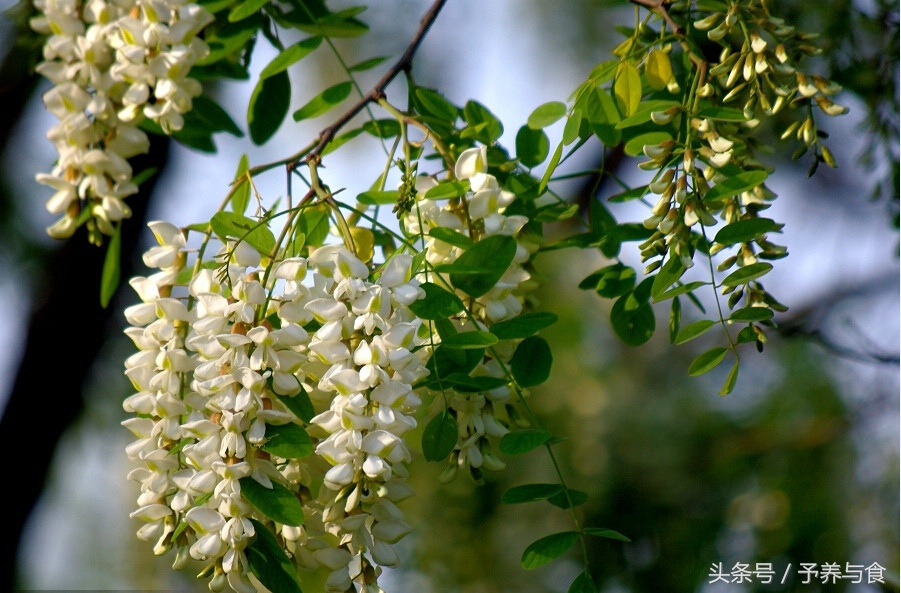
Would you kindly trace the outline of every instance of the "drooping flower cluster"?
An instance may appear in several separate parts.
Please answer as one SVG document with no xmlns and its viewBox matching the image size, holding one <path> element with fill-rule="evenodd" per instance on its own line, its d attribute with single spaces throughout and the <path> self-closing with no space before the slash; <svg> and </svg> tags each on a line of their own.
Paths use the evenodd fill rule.
<svg viewBox="0 0 901 593">
<path fill-rule="evenodd" d="M 138 127 L 145 118 L 155 121 L 167 134 L 183 128 L 183 115 L 192 108 L 192 99 L 201 93 L 200 83 L 187 76 L 196 61 L 209 53 L 206 45 L 197 35 L 214 17 L 202 6 L 182 0 L 36 0 L 35 5 L 41 14 L 30 22 L 35 31 L 48 35 L 37 70 L 54 85 L 43 97 L 47 109 L 60 121 L 46 133 L 60 155 L 52 172 L 37 174 L 37 181 L 56 190 L 47 203 L 47 210 L 62 217 L 47 230 L 52 237 L 67 238 L 76 230 L 82 211 L 88 211 L 91 241 L 100 242 L 103 235 L 111 235 L 115 223 L 131 215 L 124 199 L 138 191 L 127 159 L 148 151 L 149 143 L 146 133 Z"/>
<path fill-rule="evenodd" d="M 144 262 L 158 273 L 130 280 L 143 302 L 127 309 L 128 334 L 140 350 L 126 361 L 126 372 L 136 391 L 123 405 L 136 416 L 123 422 L 138 438 L 127 448 L 128 457 L 141 465 L 129 477 L 140 483 L 139 509 L 132 516 L 144 521 L 138 537 L 154 542 L 157 555 L 176 548 L 175 566 L 182 569 L 191 557 L 206 564 L 212 590 L 253 591 L 247 550 L 262 523 L 275 530 L 298 566 L 330 568 L 329 591 L 345 591 L 355 582 L 372 589 L 381 566 L 393 566 L 398 560 L 392 545 L 410 531 L 395 503 L 413 493 L 405 482 L 411 454 L 402 436 L 417 426 L 413 414 L 420 402 L 411 386 L 429 373 L 414 350 L 420 321 L 406 308 L 423 294 L 416 279 L 411 277 L 411 255 L 397 255 L 383 266 L 376 281 L 370 280 L 370 268 L 342 246 L 321 246 L 309 258 L 291 257 L 261 267 L 261 254 L 244 242 L 226 242 L 217 258 L 218 269 L 198 266 L 186 288 L 177 284 L 187 261 L 185 234 L 169 223 L 150 223 L 160 245 L 146 252 Z M 269 518 L 248 495 L 260 490 L 302 501 L 302 520 Z M 303 400 L 313 408 L 307 418 L 302 417 Z M 292 442 L 278 441 L 278 434 L 293 433 Z M 318 478 L 324 481 L 315 497 L 310 495 Z"/>
<path fill-rule="evenodd" d="M 497 283 L 485 295 L 469 300 L 471 317 L 461 316 L 457 321 L 458 331 L 484 330 L 493 323 L 513 318 L 522 313 L 525 298 L 536 285 L 526 267 L 537 246 L 520 235 L 520 231 L 528 221 L 527 216 L 504 213 L 516 196 L 500 186 L 496 177 L 488 173 L 487 148 L 483 146 L 464 150 L 455 162 L 454 175 L 458 181 L 469 181 L 469 189 L 464 195 L 441 204 L 438 200 L 424 199 L 425 193 L 437 184 L 430 176 L 417 179 L 418 201 L 404 220 L 406 233 L 424 239 L 425 259 L 434 266 L 454 263 L 465 249 L 428 234 L 431 229 L 440 228 L 453 230 L 476 241 L 496 235 L 516 238 L 516 251 L 512 261 Z M 499 419 L 500 412 L 512 396 L 510 387 L 504 385 L 484 392 L 462 393 L 447 389 L 448 408 L 455 417 L 458 428 L 458 441 L 442 480 L 451 481 L 460 467 L 467 470 L 476 481 L 480 479 L 482 469 L 499 470 L 504 468 L 503 462 L 494 455 L 488 437 L 501 437 L 509 430 Z M 513 350 L 499 346 L 489 351 L 473 370 L 471 375 L 505 378 L 503 364 L 509 362 Z M 432 273 L 445 286 L 452 286 L 444 275 Z M 441 342 L 436 333 L 432 340 Z"/>
</svg>

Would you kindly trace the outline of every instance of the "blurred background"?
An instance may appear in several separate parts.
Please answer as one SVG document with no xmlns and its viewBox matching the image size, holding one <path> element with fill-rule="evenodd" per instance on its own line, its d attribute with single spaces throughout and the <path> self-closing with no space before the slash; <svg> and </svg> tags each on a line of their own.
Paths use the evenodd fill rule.
<svg viewBox="0 0 901 593">
<path fill-rule="evenodd" d="M 898 1 L 787 0 L 772 8 L 801 29 L 820 31 L 825 54 L 810 67 L 846 86 L 838 101 L 852 108 L 848 115 L 820 122 L 841 165 L 806 178 L 807 160 L 792 163 L 787 145 L 764 159 L 779 168 L 769 185 L 780 196 L 769 213 L 785 226 L 790 257 L 777 263 L 766 288 L 789 306 L 764 353 L 746 352 L 735 392 L 724 398 L 715 395 L 727 369 L 690 380 L 685 369 L 706 344 L 701 340 L 673 348 L 662 333 L 640 349 L 623 346 L 609 328 L 609 302 L 576 288 L 581 279 L 605 264 L 600 254 L 557 251 L 538 256 L 542 309 L 556 312 L 561 320 L 543 333 L 553 347 L 554 365 L 550 381 L 532 391 L 533 404 L 548 428 L 569 439 L 556 448 L 570 486 L 590 493 L 580 512 L 586 525 L 616 529 L 633 541 L 593 540 L 589 551 L 593 573 L 603 592 L 897 591 L 899 564 L 899 472 Z M 39 100 L 47 85 L 28 72 L 40 54 L 36 40 L 14 26 L 23 6 L 0 0 L 0 69 L 0 303 L 0 447 L 6 460 L 7 516 L 0 590 L 31 589 L 203 591 L 206 583 L 170 569 L 172 557 L 155 558 L 129 518 L 137 494 L 123 450 L 131 435 L 118 424 L 126 417 L 120 403 L 130 392 L 121 365 L 133 346 L 122 335 L 122 308 L 134 300 L 127 285 L 107 311 L 97 305 L 102 251 L 80 239 L 61 245 L 48 240 L 43 229 L 54 220 L 43 210 L 48 190 L 34 182 L 34 173 L 49 171 L 56 155 L 44 135 L 53 122 Z M 507 126 L 503 141 L 508 147 L 533 108 L 549 100 L 563 100 L 619 40 L 609 24 L 632 22 L 633 8 L 625 2 L 522 0 L 451 0 L 415 58 L 416 83 L 437 88 L 459 105 L 473 97 L 496 113 Z M 503 490 L 518 484 L 553 480 L 547 457 L 538 453 L 506 460 L 509 468 L 476 487 L 463 477 L 445 487 L 436 481 L 442 466 L 418 460 L 411 475 L 418 496 L 403 505 L 415 532 L 403 540 L 404 569 L 387 570 L 381 584 L 391 592 L 563 592 L 581 568 L 575 555 L 530 572 L 518 567 L 523 548 L 539 536 L 572 528 L 568 514 L 544 503 L 506 507 L 498 504 Z M 218 155 L 206 155 L 161 139 L 136 167 L 159 166 L 162 175 L 129 201 L 135 212 L 124 248 L 124 276 L 139 272 L 140 252 L 150 244 L 142 221 L 161 217 L 181 225 L 207 220 L 223 196 L 242 152 L 256 165 L 294 153 L 331 120 L 328 116 L 300 125 L 288 121 L 267 147 L 255 148 L 247 138 L 217 137 Z M 362 39 L 337 41 L 348 62 L 402 53 L 430 2 L 423 0 L 383 0 L 361 15 L 373 31 Z M 383 166 L 376 147 L 359 141 L 348 145 L 327 159 L 327 182 L 356 194 Z M 878 565 L 886 569 L 883 585 L 801 583 L 800 563 Z M 336 76 L 334 58 L 320 50 L 291 71 L 296 109 Z M 713 564 L 729 572 L 736 563 L 772 563 L 778 582 L 788 564 L 796 568 L 783 585 L 710 584 Z M 227 82 L 209 90 L 242 124 L 252 83 Z M 258 178 L 258 189 L 269 203 L 285 192 L 284 172 L 275 171 Z M 598 165 L 602 147 L 583 150 L 571 170 Z M 605 199 L 607 187 L 591 197 L 575 182 L 562 190 L 573 200 Z M 610 205 L 617 220 L 642 220 L 641 210 Z M 256 73 L 274 56 L 261 42 L 252 62 Z M 405 90 L 399 81 L 388 92 L 401 105 Z M 359 80 L 365 89 L 382 73 L 378 68 Z M 617 172 L 627 179 L 635 164 L 624 159 Z M 666 309 L 658 310 L 658 329 L 666 324 Z"/>
</svg>

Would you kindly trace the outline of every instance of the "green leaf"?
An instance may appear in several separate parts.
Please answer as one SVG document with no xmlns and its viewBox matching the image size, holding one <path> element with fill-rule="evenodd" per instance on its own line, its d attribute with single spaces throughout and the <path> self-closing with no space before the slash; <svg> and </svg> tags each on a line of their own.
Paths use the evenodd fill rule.
<svg viewBox="0 0 901 593">
<path fill-rule="evenodd" d="M 321 246 L 328 234 L 330 226 L 329 212 L 328 207 L 324 204 L 319 204 L 304 209 L 298 220 L 298 231 L 306 236 L 306 245 Z"/>
<path fill-rule="evenodd" d="M 517 347 L 510 362 L 511 371 L 518 384 L 524 387 L 530 387 L 543 383 L 549 376 L 552 364 L 552 354 L 550 348 L 545 340 L 538 336 L 532 336 L 524 339 Z"/>
<path fill-rule="evenodd" d="M 260 73 L 260 78 L 267 78 L 284 71 L 311 53 L 321 45 L 322 37 L 311 37 L 290 46 L 279 53 L 279 55 L 267 64 Z"/>
<path fill-rule="evenodd" d="M 710 189 L 703 197 L 704 201 L 712 201 L 724 199 L 735 196 L 743 192 L 750 190 L 764 182 L 769 174 L 765 171 L 759 170 L 743 172 L 722 181 Z"/>
<path fill-rule="evenodd" d="M 399 196 L 399 190 L 387 190 L 385 191 L 367 191 L 358 195 L 356 199 L 360 204 L 369 205 L 382 205 L 395 204 Z"/>
<path fill-rule="evenodd" d="M 691 340 L 701 335 L 715 325 L 714 320 L 703 319 L 690 324 L 681 329 L 673 341 L 674 344 L 681 344 Z"/>
<path fill-rule="evenodd" d="M 215 101 L 204 95 L 202 95 L 193 99 L 193 106 L 190 113 L 195 114 L 201 126 L 206 130 L 212 133 L 224 131 L 236 137 L 243 137 L 244 134 L 225 109 Z M 188 122 L 186 119 L 186 126 Z"/>
<path fill-rule="evenodd" d="M 638 346 L 648 341 L 652 336 L 656 328 L 656 322 L 654 312 L 647 300 L 637 299 L 634 291 L 622 295 L 611 308 L 610 317 L 612 326 L 615 332 L 624 343 L 631 346 Z"/>
<path fill-rule="evenodd" d="M 445 388 L 452 388 L 462 393 L 475 393 L 489 391 L 507 385 L 507 381 L 502 378 L 486 376 L 478 376 L 474 377 L 461 373 L 452 373 L 446 376 L 440 377 L 428 384 L 435 390 L 441 390 Z M 480 361 L 484 354 L 484 349 L 457 349 L 458 352 L 471 352 L 478 353 L 478 361 Z M 454 351 L 452 348 L 447 351 Z"/>
<path fill-rule="evenodd" d="M 260 11 L 265 5 L 269 3 L 269 0 L 245 0 L 236 6 L 229 12 L 228 21 L 233 23 L 247 18 Z"/>
<path fill-rule="evenodd" d="M 727 225 L 721 229 L 714 238 L 714 242 L 724 245 L 731 245 L 750 241 L 769 232 L 780 232 L 783 226 L 770 219 L 764 218 L 752 218 L 737 221 Z"/>
<path fill-rule="evenodd" d="M 576 577 L 571 584 L 566 593 L 597 593 L 597 588 L 589 573 L 586 571 L 581 571 Z"/>
<path fill-rule="evenodd" d="M 736 383 L 739 370 L 739 360 L 736 359 L 721 389 L 718 393 L 721 397 L 727 395 L 733 391 Z"/>
<path fill-rule="evenodd" d="M 565 510 L 570 508 L 574 508 L 583 505 L 588 499 L 588 494 L 578 490 L 570 489 L 566 489 L 566 491 L 561 492 L 548 498 L 547 501 L 554 506 Z M 567 492 L 569 496 L 567 498 Z"/>
<path fill-rule="evenodd" d="M 499 446 L 501 452 L 507 455 L 518 455 L 526 453 L 546 443 L 553 436 L 550 431 L 539 429 L 522 429 L 507 433 L 503 437 Z"/>
<path fill-rule="evenodd" d="M 286 459 L 294 459 L 307 457 L 313 453 L 313 444 L 308 434 L 304 428 L 296 424 L 290 423 L 282 425 L 267 424 L 266 429 L 266 442 L 261 448 L 268 453 Z"/>
<path fill-rule="evenodd" d="M 301 526 L 305 520 L 301 504 L 293 492 L 277 482 L 272 482 L 272 488 L 270 489 L 256 481 L 253 477 L 244 477 L 239 480 L 241 487 L 241 495 L 263 514 L 273 520 L 286 525 Z"/>
<path fill-rule="evenodd" d="M 678 297 L 673 299 L 670 311 L 669 335 L 671 343 L 675 341 L 681 328 L 681 302 Z"/>
<path fill-rule="evenodd" d="M 342 102 L 350 95 L 352 88 L 352 84 L 349 80 L 329 87 L 293 113 L 293 119 L 298 122 L 307 119 L 316 117 L 327 112 Z"/>
<path fill-rule="evenodd" d="M 445 347 L 453 349 L 474 349 L 479 348 L 483 349 L 498 343 L 498 338 L 494 335 L 488 332 L 476 330 L 459 333 L 442 340 L 442 343 Z"/>
<path fill-rule="evenodd" d="M 512 319 L 507 320 L 495 323 L 488 330 L 500 339 L 516 339 L 527 338 L 556 322 L 558 318 L 556 314 L 545 312 L 535 312 L 522 314 Z"/>
<path fill-rule="evenodd" d="M 562 156 L 563 144 L 562 142 L 557 145 L 545 172 L 539 184 L 538 194 L 540 195 L 544 193 L 548 183 L 554 172 Z"/>
<path fill-rule="evenodd" d="M 321 154 L 324 156 L 336 150 L 346 143 L 360 135 L 365 131 L 361 128 L 357 128 L 344 133 L 335 137 L 327 143 Z"/>
<path fill-rule="evenodd" d="M 643 197 L 648 193 L 648 189 L 647 185 L 642 185 L 609 197 L 607 201 L 616 203 L 629 201 L 639 199 Z"/>
<path fill-rule="evenodd" d="M 548 157 L 550 144 L 547 136 L 542 129 L 535 130 L 527 126 L 522 126 L 518 131 L 515 142 L 517 157 L 524 166 L 530 168 L 534 167 L 542 163 Z"/>
<path fill-rule="evenodd" d="M 376 120 L 368 120 L 360 127 L 366 132 L 378 138 L 387 139 L 399 136 L 401 132 L 399 123 L 393 119 L 380 119 Z"/>
<path fill-rule="evenodd" d="M 426 295 L 422 298 L 409 305 L 410 310 L 418 317 L 425 320 L 432 320 L 445 319 L 458 313 L 464 309 L 464 304 L 456 295 L 431 282 L 424 282 L 420 286 L 424 291 Z"/>
<path fill-rule="evenodd" d="M 450 103 L 444 96 L 434 90 L 422 87 L 416 87 L 413 93 L 415 98 L 418 103 L 417 110 L 423 115 L 431 116 L 451 122 L 455 122 L 459 114 L 459 108 Z"/>
<path fill-rule="evenodd" d="M 112 297 L 115 293 L 119 285 L 121 277 L 120 268 L 121 246 L 121 224 L 115 226 L 115 230 L 109 241 L 104 259 L 102 271 L 100 291 L 100 303 L 103 308 L 107 307 Z"/>
<path fill-rule="evenodd" d="M 771 319 L 774 315 L 773 310 L 766 307 L 761 307 L 750 306 L 736 310 L 730 315 L 729 320 L 735 322 L 752 322 L 765 321 Z"/>
<path fill-rule="evenodd" d="M 445 348 L 439 345 L 432 354 L 426 365 L 430 372 L 429 381 L 435 381 L 455 374 L 458 375 L 467 376 L 482 360 L 484 353 L 477 350 L 457 350 Z"/>
<path fill-rule="evenodd" d="M 675 257 L 671 255 L 655 276 L 652 287 L 651 292 L 652 297 L 656 297 L 664 292 L 673 284 L 679 280 L 685 271 L 685 267 L 682 265 L 681 258 Z"/>
<path fill-rule="evenodd" d="M 611 529 L 586 527 L 582 530 L 585 534 L 603 538 L 614 539 L 625 542 L 631 542 L 632 540 L 620 533 Z"/>
<path fill-rule="evenodd" d="M 422 448 L 426 461 L 442 461 L 453 451 L 458 439 L 458 429 L 456 420 L 447 410 L 443 410 L 434 417 L 424 429 L 422 439 Z"/>
<path fill-rule="evenodd" d="M 557 101 L 552 101 L 541 105 L 534 109 L 527 119 L 527 126 L 533 130 L 539 130 L 555 123 L 565 116 L 567 111 L 567 107 L 564 103 Z"/>
<path fill-rule="evenodd" d="M 564 554 L 575 542 L 579 537 L 579 533 L 575 531 L 567 531 L 546 536 L 534 542 L 527 547 L 522 555 L 521 562 L 522 567 L 528 570 L 534 569 L 544 565 Z"/>
<path fill-rule="evenodd" d="M 476 101 L 470 100 L 465 105 L 463 111 L 463 117 L 470 128 L 476 130 L 474 137 L 480 142 L 486 145 L 491 145 L 501 137 L 503 133 L 503 126 L 498 118 L 488 109 Z"/>
<path fill-rule="evenodd" d="M 389 57 L 381 56 L 362 61 L 350 67 L 349 70 L 352 72 L 360 72 L 369 70 L 381 64 L 386 61 Z"/>
<path fill-rule="evenodd" d="M 650 122 L 652 113 L 658 111 L 662 111 L 682 105 L 677 101 L 667 100 L 649 100 L 641 103 L 634 114 L 622 120 L 616 124 L 617 130 L 640 125 Z"/>
<path fill-rule="evenodd" d="M 307 18 L 297 19 L 296 27 L 303 31 L 315 35 L 326 37 L 353 38 L 365 34 L 370 28 L 361 21 L 352 17 L 360 12 L 357 7 L 344 10 L 329 14 L 310 23 L 308 15 L 303 15 Z M 305 12 L 309 9 L 304 7 L 301 12 Z"/>
<path fill-rule="evenodd" d="M 745 115 L 743 110 L 733 108 L 719 107 L 709 107 L 700 110 L 697 115 L 698 118 L 737 122 L 744 122 L 748 119 Z"/>
<path fill-rule="evenodd" d="M 305 422 L 309 423 L 315 415 L 315 411 L 312 403 L 305 389 L 301 385 L 301 391 L 295 395 L 291 396 L 285 395 L 280 395 L 279 400 L 296 416 Z"/>
<path fill-rule="evenodd" d="M 268 590 L 283 593 L 302 593 L 294 567 L 278 540 L 267 527 L 255 519 L 250 519 L 255 531 L 255 538 L 246 549 L 247 560 L 251 571 L 256 577 Z"/>
<path fill-rule="evenodd" d="M 517 486 L 509 489 L 503 494 L 501 499 L 504 504 L 518 504 L 545 500 L 553 496 L 562 492 L 563 487 L 560 483 L 554 484 L 529 484 Z"/>
<path fill-rule="evenodd" d="M 564 145 L 568 145 L 575 141 L 578 138 L 582 122 L 582 112 L 578 109 L 574 109 L 572 113 L 567 120 L 564 129 L 562 141 Z"/>
<path fill-rule="evenodd" d="M 627 117 L 633 115 L 638 108 L 642 97 L 642 88 L 640 75 L 637 69 L 630 62 L 621 62 L 617 72 L 614 84 L 614 93 L 620 113 Z"/>
<path fill-rule="evenodd" d="M 274 135 L 281 125 L 290 107 L 291 91 L 290 80 L 287 72 L 283 71 L 267 78 L 259 80 L 253 91 L 248 107 L 248 124 L 251 138 L 255 144 L 260 145 L 265 143 Z"/>
<path fill-rule="evenodd" d="M 431 200 L 448 199 L 462 196 L 469 188 L 469 181 L 451 181 L 445 180 L 427 190 L 423 196 L 423 199 Z"/>
<path fill-rule="evenodd" d="M 668 132 L 660 131 L 655 131 L 642 134 L 631 139 L 627 142 L 624 148 L 625 153 L 630 156 L 643 156 L 643 150 L 645 145 L 650 145 L 655 146 L 667 141 L 672 140 L 672 136 Z"/>
<path fill-rule="evenodd" d="M 211 224 L 213 231 L 221 238 L 231 238 L 241 240 L 252 246 L 262 255 L 267 256 L 271 254 L 275 246 L 275 238 L 265 222 L 260 222 L 236 213 L 221 210 L 212 217 Z"/>
<path fill-rule="evenodd" d="M 645 63 L 645 75 L 648 82 L 652 89 L 659 91 L 665 89 L 673 75 L 672 66 L 669 55 L 661 49 L 654 49 L 649 53 Z"/>
<path fill-rule="evenodd" d="M 231 211 L 237 214 L 243 215 L 249 203 L 251 190 L 249 182 L 245 174 L 249 169 L 249 161 L 246 153 L 241 156 L 235 176 L 236 185 L 230 201 Z"/>
<path fill-rule="evenodd" d="M 699 376 L 711 370 L 721 363 L 727 352 L 726 347 L 715 347 L 703 353 L 694 359 L 689 368 L 689 376 Z"/>
<path fill-rule="evenodd" d="M 722 282 L 722 286 L 735 286 L 749 282 L 766 274 L 773 268 L 772 264 L 761 262 L 760 263 L 752 264 L 738 269 L 727 276 Z"/>
<path fill-rule="evenodd" d="M 683 294 L 696 290 L 698 288 L 707 284 L 707 282 L 699 281 L 695 281 L 680 285 L 674 288 L 664 292 L 653 298 L 654 302 L 659 302 L 682 295 Z"/>
<path fill-rule="evenodd" d="M 428 236 L 432 237 L 465 250 L 472 246 L 474 243 L 471 238 L 453 229 L 439 226 L 440 227 L 434 227 L 429 230 Z"/>
<path fill-rule="evenodd" d="M 493 288 L 507 270 L 515 255 L 517 247 L 516 240 L 512 237 L 500 235 L 495 235 L 484 238 L 462 253 L 451 266 L 449 278 L 454 287 L 474 298 L 480 297 Z"/>
</svg>

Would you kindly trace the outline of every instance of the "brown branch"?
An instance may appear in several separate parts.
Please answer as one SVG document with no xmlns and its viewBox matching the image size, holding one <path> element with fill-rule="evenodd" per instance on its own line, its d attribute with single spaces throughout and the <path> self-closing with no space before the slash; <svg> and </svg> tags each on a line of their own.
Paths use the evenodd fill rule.
<svg viewBox="0 0 901 593">
<path fill-rule="evenodd" d="M 667 0 L 629 0 L 634 4 L 639 5 L 659 13 L 677 36 L 685 32 L 682 27 L 675 23 L 676 22 L 672 19 L 666 6 Z"/>
<path fill-rule="evenodd" d="M 373 87 L 352 107 L 332 124 L 320 133 L 317 144 L 309 152 L 304 161 L 309 163 L 319 159 L 322 152 L 338 131 L 370 103 L 377 102 L 384 96 L 386 88 L 401 71 L 409 71 L 412 67 L 413 58 L 425 35 L 437 17 L 447 0 L 436 0 L 421 20 L 419 28 L 401 57 L 391 67 Z M 296 162 L 288 165 L 289 171 L 300 164 Z"/>
</svg>

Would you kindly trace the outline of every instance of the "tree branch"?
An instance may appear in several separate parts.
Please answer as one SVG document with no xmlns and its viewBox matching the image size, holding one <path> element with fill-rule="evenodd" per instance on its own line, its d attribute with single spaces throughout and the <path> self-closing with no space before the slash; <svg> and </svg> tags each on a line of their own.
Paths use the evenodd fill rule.
<svg viewBox="0 0 901 593">
<path fill-rule="evenodd" d="M 683 28 L 674 22 L 670 15 L 666 5 L 667 0 L 629 0 L 634 4 L 639 5 L 659 13 L 665 21 L 672 29 L 675 34 L 680 35 L 684 32 Z"/>
<path fill-rule="evenodd" d="M 338 131 L 369 104 L 380 100 L 384 95 L 385 89 L 401 71 L 409 71 L 412 67 L 413 58 L 420 45 L 423 38 L 437 17 L 447 0 L 436 0 L 426 13 L 421 19 L 419 28 L 401 57 L 389 69 L 369 92 L 331 125 L 322 131 L 314 148 L 310 150 L 305 159 L 307 163 L 318 160 L 322 152 Z M 290 170 L 300 163 L 296 162 L 288 165 Z"/>
</svg>

